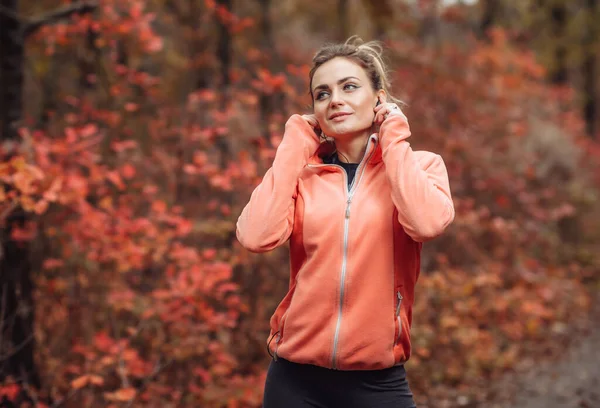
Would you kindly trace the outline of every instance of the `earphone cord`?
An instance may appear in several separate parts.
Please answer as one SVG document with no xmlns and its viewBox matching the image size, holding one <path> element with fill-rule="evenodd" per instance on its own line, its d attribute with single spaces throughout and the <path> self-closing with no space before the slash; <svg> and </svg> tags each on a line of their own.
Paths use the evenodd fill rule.
<svg viewBox="0 0 600 408">
<path fill-rule="evenodd" d="M 339 153 L 346 161 L 346 163 L 350 163 L 350 161 L 343 153 L 339 152 L 338 153 L 337 146 L 332 154 L 337 154 Z M 327 139 L 322 132 L 320 136 L 320 137 L 326 140 L 328 140 Z M 335 142 L 333 141 L 329 141 L 329 142 L 334 144 L 335 147 Z M 367 139 L 367 143 L 368 145 L 368 141 Z M 366 148 L 366 145 L 365 146 Z"/>
<path fill-rule="evenodd" d="M 346 163 L 349 163 L 350 162 L 348 158 L 342 153 L 337 151 L 337 148 L 334 152 L 334 153 L 339 154 L 344 157 L 344 158 L 346 161 Z"/>
<path fill-rule="evenodd" d="M 336 148 L 333 153 L 334 154 L 338 154 L 342 156 L 343 156 L 343 157 L 346 161 L 346 163 L 350 163 L 350 161 L 343 153 L 339 152 L 338 152 L 337 148 Z M 368 145 L 368 140 L 367 143 Z"/>
</svg>

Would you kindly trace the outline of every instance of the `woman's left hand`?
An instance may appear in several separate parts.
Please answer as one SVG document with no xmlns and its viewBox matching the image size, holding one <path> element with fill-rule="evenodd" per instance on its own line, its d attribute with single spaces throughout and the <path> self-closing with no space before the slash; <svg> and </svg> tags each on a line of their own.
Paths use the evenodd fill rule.
<svg viewBox="0 0 600 408">
<path fill-rule="evenodd" d="M 398 106 L 394 103 L 384 103 L 379 105 L 374 108 L 375 115 L 373 123 L 377 125 L 381 125 L 386 118 L 391 114 L 396 114 L 404 116 L 404 114 Z"/>
</svg>

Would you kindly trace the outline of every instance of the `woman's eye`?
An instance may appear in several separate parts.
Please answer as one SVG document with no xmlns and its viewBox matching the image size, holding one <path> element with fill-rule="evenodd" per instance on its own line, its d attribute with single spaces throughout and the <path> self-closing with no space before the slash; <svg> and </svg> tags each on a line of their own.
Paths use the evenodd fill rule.
<svg viewBox="0 0 600 408">
<path fill-rule="evenodd" d="M 319 100 L 323 98 L 323 97 L 327 95 L 327 92 L 320 92 L 316 95 L 316 99 Z"/>
<path fill-rule="evenodd" d="M 344 86 L 344 89 L 356 89 L 359 87 L 354 84 L 350 83 Z M 349 88 L 350 87 L 352 88 Z"/>
</svg>

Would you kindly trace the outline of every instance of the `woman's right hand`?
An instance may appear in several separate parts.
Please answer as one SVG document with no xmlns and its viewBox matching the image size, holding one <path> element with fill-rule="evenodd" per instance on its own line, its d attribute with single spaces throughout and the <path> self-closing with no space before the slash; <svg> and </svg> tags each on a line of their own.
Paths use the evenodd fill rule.
<svg viewBox="0 0 600 408">
<path fill-rule="evenodd" d="M 284 135 L 284 140 L 289 140 L 292 145 L 298 146 L 298 141 L 304 145 L 305 153 L 308 157 L 314 154 L 321 144 L 321 131 L 317 119 L 311 114 L 303 115 L 297 114 L 293 114 L 286 123 L 286 129 Z"/>
<path fill-rule="evenodd" d="M 302 119 L 303 119 L 314 129 L 316 134 L 320 136 L 321 131 L 319 123 L 314 114 L 304 114 L 306 115 L 301 115 Z"/>
</svg>

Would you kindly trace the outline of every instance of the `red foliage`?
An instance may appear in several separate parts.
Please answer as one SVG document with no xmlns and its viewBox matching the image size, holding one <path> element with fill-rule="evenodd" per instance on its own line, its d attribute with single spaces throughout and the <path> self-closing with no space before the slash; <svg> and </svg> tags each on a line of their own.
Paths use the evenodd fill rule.
<svg viewBox="0 0 600 408">
<path fill-rule="evenodd" d="M 19 205 L 36 216 L 28 229 L 15 230 L 15 238 L 40 242 L 44 248 L 37 278 L 38 354 L 47 387 L 69 406 L 115 406 L 133 400 L 133 406 L 259 407 L 267 360 L 264 345 L 269 316 L 288 284 L 285 250 L 259 256 L 247 254 L 235 241 L 235 221 L 251 190 L 271 162 L 286 116 L 273 114 L 265 124 L 254 119 L 261 98 L 283 94 L 295 110 L 302 106 L 307 67 L 287 60 L 287 72 L 273 73 L 259 66 L 260 49 L 245 56 L 248 72 L 238 72 L 229 105 L 221 105 L 223 95 L 208 89 L 194 89 L 175 102 L 162 78 L 143 71 L 134 61 L 126 67 L 115 58 L 104 58 L 108 96 L 67 96 L 68 109 L 43 130 L 23 128 L 21 154 L 0 165 L 0 195 L 0 214 Z M 563 333 L 564 323 L 586 309 L 589 301 L 582 282 L 591 277 L 595 259 L 591 250 L 593 223 L 591 194 L 597 194 L 600 147 L 582 136 L 582 126 L 571 105 L 571 97 L 544 85 L 545 72 L 529 54 L 513 50 L 502 31 L 495 31 L 492 44 L 445 45 L 435 51 L 407 38 L 391 46 L 396 88 L 407 101 L 415 148 L 431 149 L 443 155 L 449 170 L 458 218 L 447 234 L 426 247 L 414 314 L 412 384 L 417 392 L 434 394 L 444 387 L 462 387 L 481 377 L 494 378 L 535 348 L 536 341 Z M 131 58 L 149 61 L 156 54 L 165 59 L 165 40 L 152 29 L 156 15 L 145 10 L 144 1 L 105 1 L 98 19 L 87 17 L 45 28 L 36 38 L 38 56 L 75 48 L 74 37 L 93 31 L 96 48 L 116 56 L 118 44 L 131 42 Z M 252 26 L 252 20 L 241 18 L 207 0 L 206 8 L 235 33 Z M 19 387 L 4 383 L 0 394 L 14 399 Z M 230 142 L 225 152 L 221 141 Z"/>
</svg>

